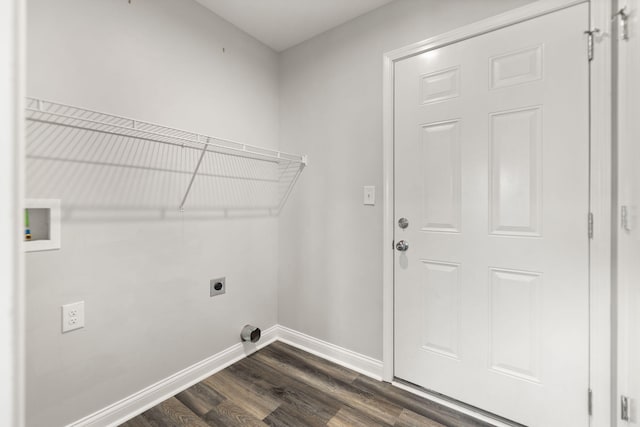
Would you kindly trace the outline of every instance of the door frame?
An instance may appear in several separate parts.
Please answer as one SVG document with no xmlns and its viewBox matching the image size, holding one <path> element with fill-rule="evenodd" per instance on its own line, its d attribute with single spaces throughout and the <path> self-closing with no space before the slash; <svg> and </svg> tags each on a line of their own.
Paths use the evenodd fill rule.
<svg viewBox="0 0 640 427">
<path fill-rule="evenodd" d="M 613 259 L 620 262 L 615 266 L 616 278 L 623 274 L 627 279 L 616 282 L 615 300 L 613 304 L 615 308 L 615 344 L 616 354 L 614 359 L 616 375 L 612 400 L 615 409 L 611 426 L 626 427 L 638 420 L 625 421 L 621 416 L 620 399 L 623 395 L 629 398 L 630 416 L 634 417 L 634 399 L 637 403 L 638 396 L 631 394 L 632 375 L 637 372 L 637 355 L 630 349 L 634 344 L 629 336 L 638 329 L 629 318 L 630 312 L 628 301 L 630 294 L 635 291 L 638 285 L 629 284 L 627 267 L 624 263 L 628 258 L 622 251 L 629 250 L 626 240 L 633 237 L 625 236 L 625 232 L 619 232 L 620 238 L 614 240 L 615 252 L 624 256 L 620 260 L 617 256 Z M 638 41 L 634 39 L 638 21 L 634 14 L 640 7 L 640 0 L 618 0 L 615 9 L 626 8 L 630 16 L 629 20 L 631 39 L 623 41 L 619 29 L 616 35 L 617 50 L 613 60 L 616 67 L 615 109 L 616 146 L 614 155 L 617 163 L 628 149 L 629 145 L 636 143 L 635 136 L 626 124 L 633 118 L 633 111 L 628 108 L 627 100 L 634 95 L 630 83 L 640 70 L 631 59 L 636 52 L 632 49 L 638 49 Z M 621 207 L 636 200 L 629 200 L 622 190 L 631 177 L 622 175 L 623 170 L 616 170 L 614 209 L 617 215 L 614 219 L 616 230 L 621 230 Z"/>
<path fill-rule="evenodd" d="M 589 276 L 590 324 L 589 377 L 592 394 L 592 414 L 589 425 L 595 426 L 610 425 L 615 416 L 611 410 L 614 399 L 612 392 L 612 325 L 611 318 L 612 286 L 612 185 L 612 85 L 611 14 L 614 0 L 540 0 L 527 5 L 416 43 L 385 53 L 383 57 L 383 287 L 383 380 L 407 387 L 394 381 L 394 194 L 394 67 L 396 62 L 435 49 L 509 26 L 582 3 L 590 2 L 590 29 L 597 28 L 601 31 L 595 36 L 595 54 L 590 66 L 590 209 L 593 216 L 593 236 L 590 242 Z M 441 399 L 423 394 L 427 397 L 466 413 L 470 413 L 469 409 Z M 589 397 L 586 389 L 585 400 Z"/>
<path fill-rule="evenodd" d="M 24 322 L 23 237 L 23 191 L 24 122 L 23 118 L 25 85 L 25 33 L 26 0 L 10 0 L 0 3 L 0 92 L 7 95 L 0 98 L 0 134 L 3 142 L 0 146 L 0 314 L 0 414 L 0 424 L 21 427 L 25 424 L 24 338 L 25 334 Z"/>
</svg>

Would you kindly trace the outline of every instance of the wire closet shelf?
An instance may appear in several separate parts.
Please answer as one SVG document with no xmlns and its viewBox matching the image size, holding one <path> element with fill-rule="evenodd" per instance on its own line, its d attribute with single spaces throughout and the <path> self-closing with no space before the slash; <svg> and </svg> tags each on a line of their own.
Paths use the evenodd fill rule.
<svg viewBox="0 0 640 427">
<path fill-rule="evenodd" d="M 28 97 L 26 104 L 27 134 L 27 192 L 30 197 L 52 197 L 64 199 L 67 207 L 110 209 L 169 209 L 211 211 L 257 211 L 275 215 L 279 214 L 307 162 L 307 156 L 266 149 L 226 139 L 203 135 L 147 122 Z"/>
</svg>

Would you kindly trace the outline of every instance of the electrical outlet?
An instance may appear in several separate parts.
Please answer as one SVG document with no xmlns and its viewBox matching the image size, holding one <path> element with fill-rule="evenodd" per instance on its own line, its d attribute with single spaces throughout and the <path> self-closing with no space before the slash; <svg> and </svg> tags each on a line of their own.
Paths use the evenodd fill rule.
<svg viewBox="0 0 640 427">
<path fill-rule="evenodd" d="M 84 309 L 84 301 L 80 301 L 75 303 L 63 305 L 62 308 L 62 331 L 63 333 L 79 329 L 84 327 L 85 320 Z"/>
<path fill-rule="evenodd" d="M 225 277 L 221 277 L 223 278 L 211 279 L 210 282 L 210 297 L 211 297 L 223 294 L 226 292 L 226 281 Z"/>
</svg>

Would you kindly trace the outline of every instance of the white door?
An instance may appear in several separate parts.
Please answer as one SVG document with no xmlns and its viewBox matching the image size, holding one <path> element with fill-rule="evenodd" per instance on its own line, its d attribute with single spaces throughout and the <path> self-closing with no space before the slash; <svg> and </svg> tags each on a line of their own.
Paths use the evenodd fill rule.
<svg viewBox="0 0 640 427">
<path fill-rule="evenodd" d="M 589 253 L 588 222 L 589 198 L 588 67 L 584 30 L 588 27 L 588 4 L 582 4 L 399 61 L 395 68 L 395 242 L 407 241 L 407 251 L 395 250 L 395 373 L 396 377 L 528 426 L 588 426 Z M 409 221 L 405 230 L 397 224 L 402 217 Z"/>
<path fill-rule="evenodd" d="M 617 399 L 623 396 L 628 397 L 628 420 L 622 420 L 621 405 L 616 404 L 617 418 L 620 426 L 640 426 L 640 81 L 638 77 L 640 73 L 640 0 L 626 0 L 619 3 L 619 7 L 626 6 L 628 33 L 628 40 L 624 40 L 621 33 L 618 43 L 619 50 L 619 123 L 619 149 L 618 154 L 619 176 L 618 197 L 619 201 L 618 258 L 618 365 L 619 370 Z"/>
</svg>

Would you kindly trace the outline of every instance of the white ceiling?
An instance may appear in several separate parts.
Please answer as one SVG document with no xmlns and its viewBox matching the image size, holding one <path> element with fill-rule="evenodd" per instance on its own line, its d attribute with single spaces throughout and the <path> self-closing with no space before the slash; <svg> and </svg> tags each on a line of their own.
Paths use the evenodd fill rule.
<svg viewBox="0 0 640 427">
<path fill-rule="evenodd" d="M 388 3 L 394 0 L 195 0 L 223 18 L 264 43 L 279 52 L 291 47 L 352 19 Z"/>
</svg>

